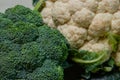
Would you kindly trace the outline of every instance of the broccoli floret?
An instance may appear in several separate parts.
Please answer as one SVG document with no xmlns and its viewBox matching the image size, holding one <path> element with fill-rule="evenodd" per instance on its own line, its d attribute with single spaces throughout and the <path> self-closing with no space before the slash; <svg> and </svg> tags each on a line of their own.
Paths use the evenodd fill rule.
<svg viewBox="0 0 120 80">
<path fill-rule="evenodd" d="M 11 27 L 13 23 L 10 19 L 0 17 L 0 29 L 5 29 Z"/>
<path fill-rule="evenodd" d="M 15 7 L 7 9 L 5 12 L 6 19 L 7 18 L 8 18 L 12 20 L 14 22 L 22 21 L 32 23 L 39 27 L 39 26 L 43 25 L 43 21 L 39 13 L 40 12 L 33 11 L 28 8 L 25 7 L 20 5 L 16 5 Z"/>
<path fill-rule="evenodd" d="M 37 28 L 34 24 L 22 22 L 17 22 L 13 25 L 14 26 L 9 29 L 8 30 L 10 37 L 9 35 L 10 38 L 9 39 L 16 43 L 22 44 L 23 43 L 34 41 L 37 37 L 38 32 L 37 29 Z"/>
<path fill-rule="evenodd" d="M 19 53 L 20 49 L 20 45 L 18 44 L 13 43 L 10 41 L 7 40 L 5 41 L 0 42 L 0 52 L 4 52 L 9 53 L 11 51 L 18 51 Z"/>
<path fill-rule="evenodd" d="M 40 43 L 38 44 L 42 46 L 40 46 L 41 52 L 41 53 L 45 53 L 46 54 L 46 58 L 51 59 L 58 60 L 56 61 L 62 62 L 66 60 L 68 53 L 68 49 L 67 42 L 65 38 L 58 30 L 49 28 L 49 27 L 45 25 L 38 28 L 39 35 L 39 39 L 38 37 L 37 42 Z"/>
<path fill-rule="evenodd" d="M 28 71 L 31 71 L 38 67 L 42 67 L 41 66 L 46 58 L 45 59 L 45 55 L 43 52 L 42 54 L 40 48 L 41 44 L 40 46 L 37 42 L 30 42 L 32 43 L 27 43 L 23 45 L 22 44 L 21 57 L 21 61 L 22 63 L 21 64 L 24 68 L 25 69 Z"/>
<path fill-rule="evenodd" d="M 47 60 L 42 64 L 44 65 L 40 68 L 37 68 L 33 73 L 29 74 L 28 75 L 28 80 L 63 80 L 63 76 L 64 76 L 62 67 L 57 64 L 56 61 L 51 60 Z M 48 64 L 49 64 L 49 65 L 48 66 Z"/>
<path fill-rule="evenodd" d="M 0 12 L 0 18 L 4 18 L 5 15 L 4 14 Z"/>
<path fill-rule="evenodd" d="M 14 68 L 17 68 L 16 64 L 17 66 L 19 62 L 17 61 L 21 61 L 19 59 L 19 52 L 14 51 L 10 51 L 9 54 L 5 52 L 1 52 L 0 57 L 0 79 L 5 80 L 11 79 L 15 79 L 16 75 L 18 71 L 18 70 Z"/>
<path fill-rule="evenodd" d="M 4 30 L 0 29 L 0 43 L 2 41 L 9 40 L 9 35 L 10 37 L 8 30 Z"/>
</svg>

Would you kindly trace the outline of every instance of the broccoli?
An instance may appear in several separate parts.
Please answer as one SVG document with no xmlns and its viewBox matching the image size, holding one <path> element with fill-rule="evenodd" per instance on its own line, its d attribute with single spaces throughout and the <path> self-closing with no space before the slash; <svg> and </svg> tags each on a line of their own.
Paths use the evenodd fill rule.
<svg viewBox="0 0 120 80">
<path fill-rule="evenodd" d="M 51 60 L 47 59 L 49 60 L 45 60 L 45 62 L 44 62 L 42 67 L 41 68 L 37 68 L 34 72 L 28 75 L 28 80 L 63 80 L 63 71 L 62 67 L 58 65 L 56 61 Z M 49 64 L 49 65 L 48 66 L 48 64 Z M 51 76 L 52 76 L 52 77 L 51 78 Z"/>
<path fill-rule="evenodd" d="M 0 12 L 0 18 L 4 18 L 5 15 L 4 14 Z"/>
<path fill-rule="evenodd" d="M 50 29 L 50 27 L 48 27 L 45 25 L 38 28 L 38 30 L 39 36 L 37 40 L 37 42 L 40 43 L 38 44 L 43 46 L 40 46 L 41 52 L 41 53 L 45 53 L 46 54 L 46 58 L 54 59 L 60 62 L 66 61 L 64 60 L 66 59 L 68 54 L 67 55 L 68 50 L 68 46 L 69 46 L 66 40 L 63 36 L 58 30 L 54 29 Z M 46 45 L 47 44 L 49 45 Z"/>
<path fill-rule="evenodd" d="M 68 53 L 69 45 L 65 37 L 57 30 L 49 27 L 42 22 L 42 18 L 39 16 L 37 12 L 30 10 L 30 9 L 20 5 L 17 5 L 17 6 L 7 9 L 4 14 L 0 14 L 0 59 L 0 79 L 3 80 L 14 80 L 18 79 L 31 80 L 63 80 L 63 76 L 64 76 L 63 70 L 61 66 L 63 62 L 67 59 Z"/>
<path fill-rule="evenodd" d="M 1 52 L 5 52 L 9 53 L 11 51 L 16 50 L 14 51 L 19 51 L 20 49 L 20 45 L 7 40 L 5 41 L 1 41 L 0 44 L 0 50 Z"/>
<path fill-rule="evenodd" d="M 11 28 L 7 30 L 9 34 L 9 39 L 16 43 L 22 44 L 23 43 L 30 42 L 36 39 L 38 35 L 37 36 L 38 32 L 36 26 L 34 24 L 22 22 L 16 22 L 13 26 L 12 28 L 11 26 Z"/>
<path fill-rule="evenodd" d="M 1 17 L 0 18 L 0 29 L 5 29 L 10 27 L 11 25 L 12 27 L 13 22 L 9 19 Z"/>
<path fill-rule="evenodd" d="M 39 13 L 40 12 L 32 11 L 30 9 L 20 5 L 15 6 L 17 7 L 7 9 L 5 12 L 5 17 L 12 20 L 14 22 L 22 21 L 32 23 L 39 27 L 39 26 L 43 25 L 43 21 Z"/>
</svg>

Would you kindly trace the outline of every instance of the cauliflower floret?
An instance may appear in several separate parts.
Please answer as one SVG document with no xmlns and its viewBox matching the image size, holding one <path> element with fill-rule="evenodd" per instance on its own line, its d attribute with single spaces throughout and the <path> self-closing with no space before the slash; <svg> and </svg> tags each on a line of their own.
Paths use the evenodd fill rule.
<svg viewBox="0 0 120 80">
<path fill-rule="evenodd" d="M 58 29 L 66 38 L 69 42 L 71 45 L 71 47 L 78 48 L 84 44 L 84 40 L 86 40 L 87 36 L 87 30 L 83 28 L 78 28 L 77 26 L 67 25 L 62 25 L 64 26 L 59 26 Z"/>
<path fill-rule="evenodd" d="M 84 44 L 92 40 L 93 39 L 98 39 L 105 38 L 106 40 L 106 33 L 111 32 L 115 33 L 116 34 L 120 35 L 120 0 L 47 0 L 46 3 L 46 4 L 41 13 L 42 16 L 45 23 L 49 26 L 53 28 L 55 28 L 59 30 L 67 39 L 72 47 L 79 48 L 87 44 Z M 94 47 L 97 46 L 104 46 L 97 43 L 99 42 L 96 42 L 96 44 L 92 45 L 91 44 L 89 45 Z M 99 47 L 95 49 L 97 50 L 100 49 Z M 86 47 L 87 49 L 87 46 Z"/>
<path fill-rule="evenodd" d="M 71 14 L 76 13 L 74 12 L 79 11 L 83 8 L 84 4 L 84 3 L 79 0 L 69 0 L 68 4 L 68 8 Z"/>
<path fill-rule="evenodd" d="M 86 0 L 79 0 L 82 2 L 86 2 Z"/>
<path fill-rule="evenodd" d="M 72 17 L 71 20 L 66 24 L 70 25 L 77 26 L 79 27 L 79 25 L 73 21 Z"/>
<path fill-rule="evenodd" d="M 119 5 L 119 9 L 120 11 L 120 7 Z"/>
<path fill-rule="evenodd" d="M 95 0 L 99 2 L 103 0 Z"/>
<path fill-rule="evenodd" d="M 50 19 L 48 23 L 48 27 L 49 26 L 53 28 L 57 28 L 56 27 L 52 19 Z"/>
<path fill-rule="evenodd" d="M 48 8 L 52 8 L 54 3 L 52 2 L 50 1 L 52 0 L 47 0 L 45 3 L 46 6 L 44 7 Z"/>
<path fill-rule="evenodd" d="M 79 50 L 82 50 L 93 51 L 91 47 L 96 41 L 97 40 L 92 40 L 88 42 L 86 42 L 82 47 L 81 46 Z"/>
<path fill-rule="evenodd" d="M 73 21 L 78 24 L 79 24 L 80 27 L 88 28 L 92 21 L 92 19 L 93 19 L 95 14 L 89 10 L 85 8 L 84 7 L 81 11 L 77 11 L 72 17 Z"/>
<path fill-rule="evenodd" d="M 51 16 L 51 8 L 47 8 L 47 7 L 43 9 L 41 13 L 42 17 L 43 17 L 43 21 L 47 24 L 48 24 L 52 17 Z"/>
<path fill-rule="evenodd" d="M 67 2 L 70 0 L 59 0 L 57 1 Z"/>
<path fill-rule="evenodd" d="M 98 2 L 95 0 L 86 0 L 85 5 L 86 8 L 94 12 L 96 12 L 98 7 Z"/>
<path fill-rule="evenodd" d="M 70 14 L 68 8 L 66 7 L 67 5 L 66 4 L 59 1 L 57 1 L 54 3 L 54 7 L 52 9 L 52 16 L 54 21 L 56 25 L 63 24 L 64 24 L 70 20 Z"/>
<path fill-rule="evenodd" d="M 102 13 L 104 12 L 115 13 L 117 11 L 118 11 L 120 3 L 119 4 L 119 0 L 103 0 L 99 3 L 98 10 L 97 12 L 99 13 L 103 12 Z"/>
<path fill-rule="evenodd" d="M 93 52 L 98 52 L 104 50 L 111 52 L 111 48 L 109 44 L 108 45 L 108 40 L 107 39 L 103 40 L 98 40 L 97 42 L 97 39 L 94 39 L 84 44 L 80 49 L 81 50 L 87 50 Z"/>
<path fill-rule="evenodd" d="M 114 19 L 120 19 L 120 11 L 119 10 L 118 12 L 114 13 L 113 17 L 114 15 Z"/>
<path fill-rule="evenodd" d="M 116 19 L 118 20 L 113 20 L 112 23 L 111 29 L 113 33 L 118 34 L 120 35 L 120 19 Z"/>
<path fill-rule="evenodd" d="M 112 18 L 112 14 L 108 13 L 100 13 L 96 15 L 93 20 L 88 30 L 89 35 L 90 35 L 94 37 L 104 36 L 106 32 L 107 33 L 109 31 L 110 31 L 111 24 Z"/>
</svg>

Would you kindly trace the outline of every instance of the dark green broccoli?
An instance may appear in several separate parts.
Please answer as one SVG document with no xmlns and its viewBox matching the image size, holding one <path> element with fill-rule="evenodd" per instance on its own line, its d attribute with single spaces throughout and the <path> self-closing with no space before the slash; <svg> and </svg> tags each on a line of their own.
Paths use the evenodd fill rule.
<svg viewBox="0 0 120 80">
<path fill-rule="evenodd" d="M 39 26 L 43 25 L 43 21 L 39 13 L 40 12 L 33 11 L 28 8 L 25 7 L 20 5 L 18 5 L 12 8 L 7 9 L 5 12 L 5 17 L 10 19 L 14 22 L 22 21 L 32 23 L 39 27 Z"/>
<path fill-rule="evenodd" d="M 0 17 L 0 29 L 5 29 L 11 27 L 13 23 L 10 19 Z"/>
<path fill-rule="evenodd" d="M 34 42 L 29 42 L 31 43 L 27 43 L 23 45 L 22 44 L 21 55 L 21 61 L 20 65 L 23 66 L 24 69 L 28 71 L 31 71 L 37 68 L 37 67 L 41 67 L 43 63 L 46 58 L 44 53 L 41 53 L 41 51 L 40 46 L 42 46 L 38 44 L 40 43 Z"/>
<path fill-rule="evenodd" d="M 16 22 L 11 28 L 7 30 L 9 32 L 9 36 L 10 38 L 9 39 L 16 43 L 19 43 L 20 44 L 33 41 L 37 38 L 38 34 L 37 27 L 33 24 L 25 22 Z"/>
<path fill-rule="evenodd" d="M 63 77 L 64 75 L 62 67 L 58 65 L 56 61 L 50 60 L 45 60 L 45 62 L 44 62 L 42 67 L 41 68 L 37 68 L 34 72 L 28 75 L 28 80 L 63 80 Z M 49 65 L 48 66 L 48 64 L 49 64 Z"/>
<path fill-rule="evenodd" d="M 3 80 L 14 80 L 18 79 L 29 80 L 63 80 L 63 70 L 61 66 L 60 66 L 67 58 L 68 54 L 68 50 L 69 46 L 67 41 L 65 38 L 58 30 L 54 29 L 51 28 L 44 24 L 43 26 L 42 18 L 36 13 L 28 8 L 22 7 L 24 6 L 17 5 L 16 7 L 10 8 L 5 11 L 5 14 L 0 14 L 0 59 L 0 79 Z"/>
<path fill-rule="evenodd" d="M 20 49 L 20 45 L 7 40 L 5 41 L 1 41 L 0 44 L 0 52 L 5 52 L 9 53 L 11 51 L 19 51 Z"/>
<path fill-rule="evenodd" d="M 4 14 L 0 12 L 0 18 L 4 18 L 5 15 Z"/>
<path fill-rule="evenodd" d="M 6 30 L 2 29 L 0 29 L 0 42 L 3 41 L 9 40 L 9 35 L 10 37 L 8 30 L 4 29 Z"/>
<path fill-rule="evenodd" d="M 1 52 L 0 57 L 0 71 L 1 75 L 0 73 L 0 79 L 3 80 L 15 79 L 16 77 L 16 75 L 18 71 L 16 68 L 20 60 L 19 57 L 19 53 L 15 51 L 10 51 L 9 53 L 3 52 Z"/>
<path fill-rule="evenodd" d="M 37 40 L 38 43 L 40 43 L 38 44 L 42 46 L 40 46 L 41 52 L 41 53 L 45 53 L 46 54 L 46 58 L 57 60 L 57 61 L 62 62 L 66 60 L 68 53 L 68 48 L 66 39 L 64 37 L 58 30 L 49 28 L 49 27 L 45 25 L 43 26 L 42 26 L 38 28 L 39 36 Z"/>
</svg>

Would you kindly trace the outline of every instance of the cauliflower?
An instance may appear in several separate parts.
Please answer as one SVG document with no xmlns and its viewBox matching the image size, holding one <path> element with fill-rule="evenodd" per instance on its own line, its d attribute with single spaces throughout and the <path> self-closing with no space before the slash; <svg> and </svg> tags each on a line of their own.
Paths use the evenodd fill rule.
<svg viewBox="0 0 120 80">
<path fill-rule="evenodd" d="M 97 12 L 99 13 L 103 12 L 102 13 L 104 12 L 115 13 L 117 11 L 118 11 L 120 3 L 119 0 L 103 0 L 100 2 L 99 3 Z"/>
<path fill-rule="evenodd" d="M 108 32 L 109 30 L 110 32 L 111 22 L 112 18 L 112 14 L 108 13 L 100 13 L 96 14 L 96 15 L 93 20 L 90 26 L 89 25 L 88 33 L 92 36 L 96 37 L 97 36 L 104 36 L 104 34 Z"/>
<path fill-rule="evenodd" d="M 58 29 L 68 40 L 71 46 L 76 48 L 79 49 L 83 45 L 84 47 L 84 42 L 92 40 L 94 38 L 100 38 L 106 36 L 106 35 L 108 32 L 112 32 L 116 34 L 120 34 L 120 26 L 119 28 L 120 22 L 120 1 L 118 0 L 48 0 L 44 3 L 46 3 L 46 5 L 41 12 L 41 14 L 45 23 L 49 25 L 50 27 Z M 72 36 L 73 32 L 72 34 L 73 31 L 75 36 L 76 35 L 77 35 L 77 38 L 73 38 L 74 36 Z M 81 36 L 85 34 L 88 34 L 84 36 L 88 39 L 85 39 Z M 71 36 L 68 36 L 69 33 Z M 81 31 L 82 30 L 84 31 Z"/>
<path fill-rule="evenodd" d="M 53 2 L 52 0 L 47 0 L 46 2 L 46 6 L 44 7 L 48 8 L 52 8 L 54 3 Z M 54 0 L 54 1 L 55 1 L 56 0 Z"/>
<path fill-rule="evenodd" d="M 72 15 L 73 14 L 77 11 L 80 11 L 84 6 L 83 2 L 82 2 L 79 0 L 69 0 L 67 4 L 68 4 L 69 11 Z"/>
<path fill-rule="evenodd" d="M 120 19 L 116 20 L 114 20 L 113 19 L 112 24 L 111 28 L 113 33 L 118 34 L 120 35 Z"/>
<path fill-rule="evenodd" d="M 69 12 L 66 4 L 59 1 L 56 1 L 54 4 L 54 6 L 51 11 L 52 12 L 52 16 L 54 21 L 56 25 L 59 24 L 64 24 L 70 20 L 70 13 Z"/>
<path fill-rule="evenodd" d="M 107 39 L 103 40 L 102 40 L 95 39 L 91 40 L 83 45 L 80 49 L 81 50 L 85 50 L 93 52 L 98 52 L 104 50 L 111 52 L 111 48 L 109 44 L 108 45 L 108 40 Z"/>
<path fill-rule="evenodd" d="M 98 1 L 94 0 L 86 0 L 85 4 L 84 2 L 85 7 L 91 11 L 92 11 L 96 13 L 98 6 Z"/>
<path fill-rule="evenodd" d="M 117 12 L 113 14 L 114 18 L 113 17 L 114 21 L 116 19 L 120 19 L 120 11 Z"/>
<path fill-rule="evenodd" d="M 119 34 L 120 36 L 120 11 L 119 11 L 115 13 L 114 13 L 112 22 L 111 27 L 111 31 L 116 34 Z"/>
<path fill-rule="evenodd" d="M 104 49 L 110 51 L 111 53 L 114 52 L 115 48 L 114 50 L 113 47 L 118 45 L 117 41 L 113 35 L 120 35 L 120 0 L 48 0 L 44 3 L 46 3 L 46 5 L 41 12 L 41 14 L 45 23 L 49 25 L 50 27 L 58 29 L 66 38 L 69 42 L 71 47 L 73 47 L 77 49 L 83 49 L 95 52 L 99 51 Z M 116 62 L 119 61 L 120 51 L 118 51 L 114 53 L 116 53 L 117 57 L 115 57 Z M 112 48 L 110 47 L 112 46 Z"/>
<path fill-rule="evenodd" d="M 94 18 L 94 13 L 89 10 L 85 8 L 84 7 L 81 11 L 77 11 L 72 17 L 73 21 L 78 24 L 79 24 L 79 28 L 80 27 L 88 28 L 91 23 L 93 18 Z"/>
<path fill-rule="evenodd" d="M 58 26 L 58 30 L 65 36 L 66 36 L 67 39 L 71 45 L 71 47 L 78 48 L 84 44 L 84 42 L 87 38 L 87 30 L 83 28 L 80 28 L 76 26 L 68 25 L 61 25 L 63 26 Z M 79 45 L 78 46 L 78 44 L 79 44 Z"/>
</svg>

